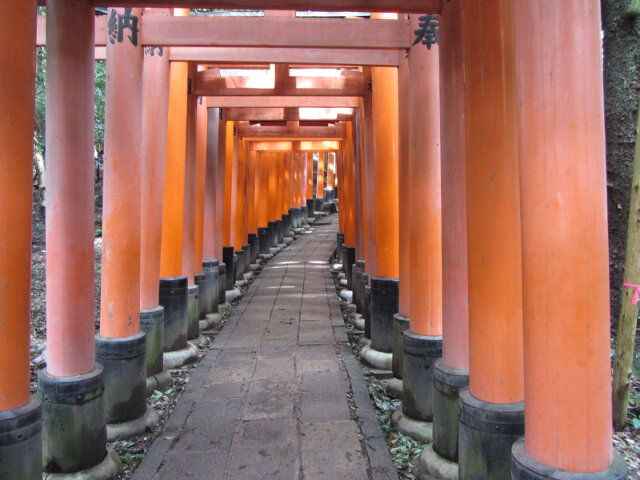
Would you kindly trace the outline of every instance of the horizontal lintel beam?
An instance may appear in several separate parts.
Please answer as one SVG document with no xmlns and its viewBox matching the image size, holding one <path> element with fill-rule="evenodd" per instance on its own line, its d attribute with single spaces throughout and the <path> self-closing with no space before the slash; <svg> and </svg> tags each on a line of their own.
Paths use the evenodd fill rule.
<svg viewBox="0 0 640 480">
<path fill-rule="evenodd" d="M 292 107 L 311 108 L 356 108 L 359 106 L 361 97 L 347 97 L 349 96 L 336 97 L 322 96 L 324 97 L 290 96 L 234 96 L 230 97 L 207 97 L 207 107 L 219 107 L 226 108 L 230 107 L 267 108 L 288 108 Z"/>
</svg>

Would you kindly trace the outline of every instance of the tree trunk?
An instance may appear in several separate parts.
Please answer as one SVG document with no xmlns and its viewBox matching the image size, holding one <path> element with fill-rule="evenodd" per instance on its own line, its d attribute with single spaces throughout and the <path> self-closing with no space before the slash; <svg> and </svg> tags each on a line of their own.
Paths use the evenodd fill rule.
<svg viewBox="0 0 640 480">
<path fill-rule="evenodd" d="M 44 159 L 42 153 L 36 152 L 34 157 L 35 183 L 38 192 L 39 200 L 38 205 L 41 211 L 42 219 L 45 219 L 46 208 L 45 197 L 46 192 L 45 183 L 45 170 Z"/>
<path fill-rule="evenodd" d="M 631 186 L 632 168 L 638 98 L 640 87 L 640 79 L 637 73 L 640 69 L 640 24 L 637 20 L 637 16 L 640 12 L 640 2 L 636 0 L 601 0 L 604 37 L 604 75 L 606 126 L 609 223 L 611 306 L 611 318 L 613 323 L 617 319 L 620 306 L 620 287 L 622 283 L 626 235 L 629 207 L 629 193 Z"/>
</svg>

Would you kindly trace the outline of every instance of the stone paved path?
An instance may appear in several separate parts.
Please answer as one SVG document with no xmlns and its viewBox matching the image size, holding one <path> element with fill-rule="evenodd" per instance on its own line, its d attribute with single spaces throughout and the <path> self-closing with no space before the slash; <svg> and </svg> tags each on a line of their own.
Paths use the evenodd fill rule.
<svg viewBox="0 0 640 480">
<path fill-rule="evenodd" d="M 335 246 L 337 215 L 320 219 L 311 232 L 303 235 L 270 261 L 256 279 L 192 376 L 191 381 L 164 429 L 136 471 L 133 480 L 217 479 L 224 480 L 278 479 L 321 480 L 398 479 L 371 405 L 362 372 L 349 347 L 327 260 Z"/>
</svg>

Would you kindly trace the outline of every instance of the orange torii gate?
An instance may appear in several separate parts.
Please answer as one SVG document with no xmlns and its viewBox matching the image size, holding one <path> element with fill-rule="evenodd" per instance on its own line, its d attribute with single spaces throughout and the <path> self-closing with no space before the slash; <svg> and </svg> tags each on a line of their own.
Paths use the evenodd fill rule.
<svg viewBox="0 0 640 480">
<path fill-rule="evenodd" d="M 563 472 L 585 478 L 625 478 L 625 467 L 612 455 L 611 434 L 603 103 L 601 72 L 599 5 L 595 0 L 498 0 L 421 0 L 399 5 L 388 0 L 350 0 L 343 2 L 288 0 L 268 8 L 441 13 L 441 48 L 426 35 L 413 45 L 413 32 L 432 33 L 438 21 L 433 17 L 337 22 L 276 17 L 257 19 L 168 18 L 142 14 L 135 62 L 142 62 L 141 46 L 181 46 L 169 55 L 178 81 L 192 80 L 194 91 L 181 92 L 167 128 L 183 125 L 188 133 L 178 153 L 184 156 L 182 191 L 174 208 L 176 216 L 172 276 L 186 277 L 195 288 L 197 187 L 196 66 L 179 66 L 180 61 L 216 62 L 245 51 L 251 61 L 331 65 L 327 51 L 344 49 L 341 65 L 373 65 L 373 93 L 353 85 L 339 93 L 318 83 L 303 93 L 288 86 L 279 93 L 221 90 L 215 108 L 353 108 L 353 150 L 339 160 L 352 157 L 356 168 L 341 178 L 347 204 L 363 227 L 350 240 L 372 279 L 404 278 L 397 236 L 409 214 L 409 265 L 421 255 L 432 255 L 433 238 L 413 238 L 437 224 L 418 226 L 426 208 L 436 208 L 432 177 L 421 169 L 438 169 L 435 153 L 396 144 L 429 141 L 440 117 L 443 252 L 438 263 L 424 261 L 426 272 L 409 273 L 408 299 L 396 308 L 411 317 L 404 352 L 421 357 L 421 346 L 442 344 L 443 361 L 435 366 L 436 387 L 424 395 L 448 394 L 465 383 L 467 366 L 470 388 L 461 394 L 459 462 L 461 479 L 482 476 L 549 479 Z M 6 0 L 0 8 L 0 64 L 15 74 L 0 78 L 0 109 L 9 119 L 0 126 L 0 153 L 7 175 L 0 175 L 0 227 L 11 234 L 0 235 L 0 430 L 12 439 L 0 447 L 0 463 L 16 478 L 41 478 L 39 424 L 43 424 L 45 469 L 75 473 L 102 463 L 114 468 L 114 455 L 105 455 L 105 430 L 90 410 L 105 408 L 103 370 L 95 361 L 93 321 L 93 229 L 91 169 L 85 165 L 92 146 L 92 80 L 96 41 L 108 42 L 106 21 L 94 19 L 93 6 L 202 6 L 262 8 L 257 1 L 77 1 L 47 1 L 48 95 L 47 121 L 48 364 L 38 383 L 44 394 L 44 421 L 28 389 L 28 233 L 33 83 L 33 49 L 36 44 L 36 1 Z M 107 220 L 112 208 L 134 208 L 141 201 L 136 189 L 126 199 L 127 172 L 118 171 L 122 162 L 113 152 L 110 193 L 105 196 L 105 239 L 107 280 L 140 277 L 141 261 L 133 254 L 137 267 L 124 266 L 118 244 L 136 241 L 136 216 Z M 115 285 L 116 293 L 103 292 L 105 337 L 130 341 L 137 333 L 140 292 L 124 293 L 128 285 Z M 229 227 L 231 219 L 222 225 L 225 164 L 228 126 L 240 119 L 218 122 L 216 178 L 205 181 L 204 198 L 216 196 L 215 215 L 219 229 Z M 403 180 L 429 203 L 416 205 L 392 192 L 398 185 L 397 160 L 388 160 L 402 151 L 419 174 Z M 443 273 L 441 319 L 436 304 L 421 307 L 427 279 L 436 278 L 435 264 Z M 84 419 L 71 443 L 52 442 L 68 415 Z M 422 89 L 436 81 L 423 70 L 440 66 L 440 115 Z M 395 141 L 397 105 L 403 87 L 414 102 Z M 111 81 L 110 108 L 117 113 L 130 87 Z M 369 332 L 374 347 L 390 350 L 376 312 L 371 313 L 375 328 Z M 403 64 L 404 49 L 410 49 L 405 83 L 397 84 L 395 67 Z M 452 428 L 443 442 L 436 438 L 435 453 L 450 457 Z M 82 405 L 68 401 L 68 391 L 92 400 Z M 304 141 L 293 140 L 284 151 L 305 151 Z M 207 48 L 214 30 L 223 47 Z M 491 447 L 501 461 L 489 462 L 484 452 Z M 275 194 L 279 176 L 269 175 L 269 186 Z M 273 154 L 278 168 L 286 169 L 282 154 Z M 357 61 L 373 49 L 377 60 Z M 289 200 L 275 199 L 275 215 Z M 188 287 L 177 281 L 168 294 Z M 584 278 L 594 279 L 588 293 L 582 283 Z M 469 310 L 453 308 L 468 298 Z M 12 435 L 27 426 L 30 435 Z M 325 35 L 329 24 L 340 34 Z M 524 429 L 527 436 L 511 445 Z M 118 138 L 117 122 L 109 131 Z M 434 427 L 440 420 L 434 406 Z M 407 383 L 405 393 L 416 394 Z"/>
</svg>

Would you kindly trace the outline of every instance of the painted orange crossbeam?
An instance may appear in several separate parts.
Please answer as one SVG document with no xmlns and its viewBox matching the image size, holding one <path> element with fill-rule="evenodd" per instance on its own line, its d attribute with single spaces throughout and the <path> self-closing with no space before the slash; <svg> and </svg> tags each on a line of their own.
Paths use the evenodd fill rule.
<svg viewBox="0 0 640 480">
<path fill-rule="evenodd" d="M 32 192 L 33 125 L 35 63 L 33 58 L 36 2 L 24 2 L 20 0 L 12 0 L 2 6 L 3 11 L 0 15 L 0 63 L 12 74 L 0 76 L 0 109 L 5 120 L 0 128 L 0 156 L 3 160 L 3 173 L 0 178 L 0 263 L 0 413 L 26 405 L 30 397 L 29 391 L 30 297 L 30 281 Z"/>
</svg>

